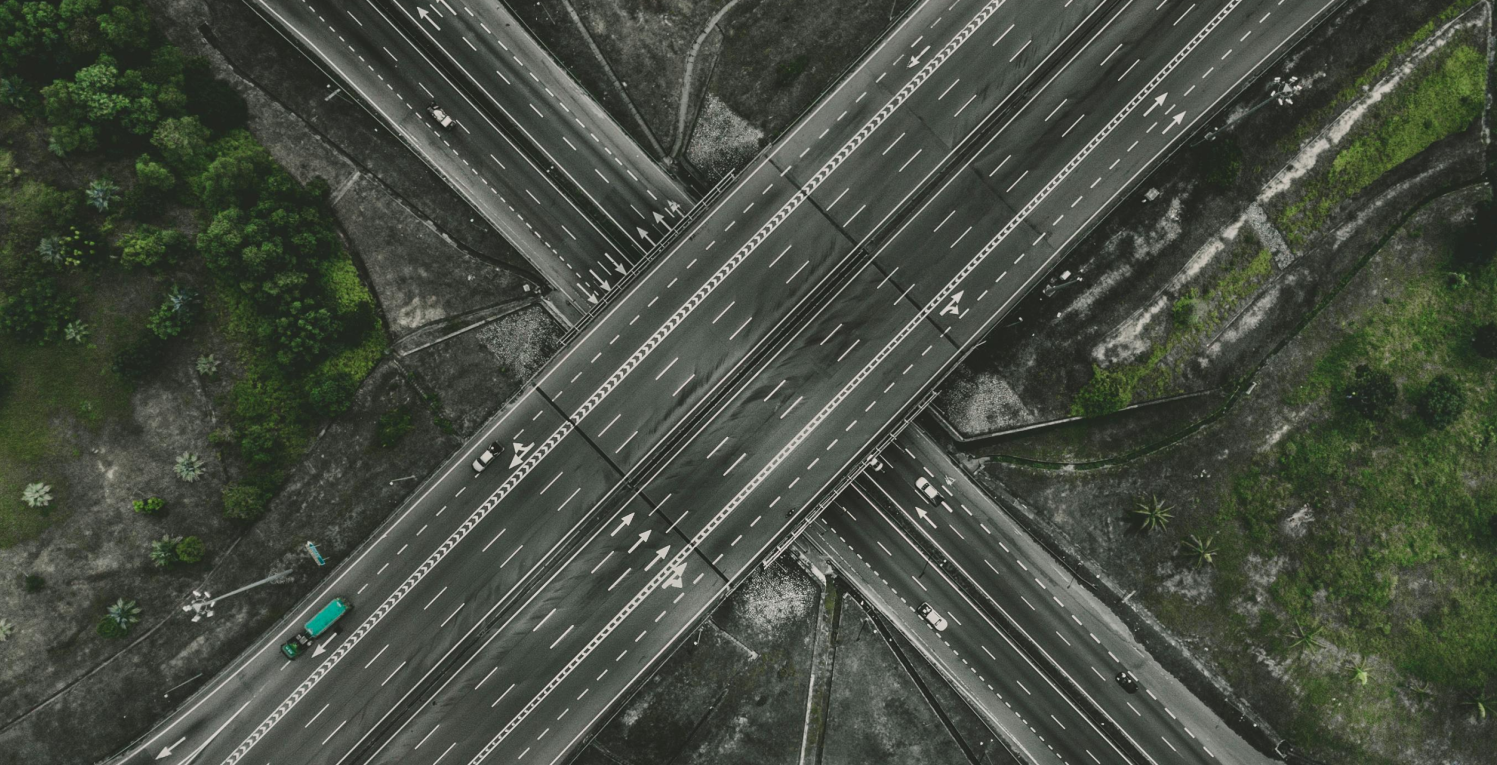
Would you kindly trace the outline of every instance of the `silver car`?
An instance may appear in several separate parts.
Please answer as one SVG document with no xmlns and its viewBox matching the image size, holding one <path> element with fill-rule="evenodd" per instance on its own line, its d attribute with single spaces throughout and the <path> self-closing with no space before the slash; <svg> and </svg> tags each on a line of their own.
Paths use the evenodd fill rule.
<svg viewBox="0 0 1497 765">
<path fill-rule="evenodd" d="M 938 632 L 944 631 L 948 625 L 946 620 L 934 610 L 932 606 L 928 603 L 923 602 L 917 607 L 916 612 L 921 618 Z"/>
<path fill-rule="evenodd" d="M 489 445 L 472 463 L 472 467 L 476 475 L 484 471 L 489 464 L 498 456 L 503 453 L 502 441 L 496 440 Z"/>
<path fill-rule="evenodd" d="M 427 110 L 429 114 L 438 125 L 446 130 L 450 130 L 454 122 L 453 118 L 434 103 L 428 106 Z"/>
</svg>

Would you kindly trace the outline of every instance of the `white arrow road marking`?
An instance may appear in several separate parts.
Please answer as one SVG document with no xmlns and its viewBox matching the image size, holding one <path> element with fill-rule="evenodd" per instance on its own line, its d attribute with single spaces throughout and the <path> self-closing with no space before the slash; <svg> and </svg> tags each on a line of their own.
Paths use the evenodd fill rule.
<svg viewBox="0 0 1497 765">
<path fill-rule="evenodd" d="M 658 550 L 652 560 L 644 567 L 647 571 L 655 564 L 663 560 L 668 556 L 671 549 L 671 545 L 666 545 L 666 546 Z"/>
<path fill-rule="evenodd" d="M 241 707 L 196 749 L 180 762 L 179 765 L 184 765 L 195 759 L 230 723 L 250 704 L 253 698 L 249 701 L 246 701 Z"/>
<path fill-rule="evenodd" d="M 509 466 L 511 469 L 516 467 L 524 462 L 524 456 L 533 448 L 535 444 L 523 445 L 518 442 L 512 442 L 512 448 L 514 452 L 511 462 Z"/>
<path fill-rule="evenodd" d="M 908 68 L 912 68 L 919 65 L 921 57 L 927 52 L 929 51 L 931 46 L 927 45 L 919 54 L 912 55 L 906 66 Z"/>
<path fill-rule="evenodd" d="M 626 551 L 631 554 L 639 545 L 647 541 L 651 534 L 651 530 L 647 529 L 640 533 L 638 540 Z"/>
<path fill-rule="evenodd" d="M 655 220 L 657 224 L 664 224 L 669 229 L 670 227 L 668 223 L 666 223 L 666 218 L 661 214 L 657 211 L 652 211 Z"/>
<path fill-rule="evenodd" d="M 1162 132 L 1161 135 L 1167 134 L 1172 127 L 1179 126 L 1183 121 L 1185 117 L 1185 112 L 1183 111 L 1175 115 L 1170 125 L 1167 125 Z"/>
<path fill-rule="evenodd" d="M 648 232 L 641 228 L 636 227 L 637 235 L 642 239 L 653 246 L 654 243 L 650 240 Z"/>
<path fill-rule="evenodd" d="M 614 267 L 617 272 L 621 274 L 625 274 L 626 270 L 624 266 L 619 263 L 612 255 L 611 253 L 605 252 L 606 257 Z"/>
<path fill-rule="evenodd" d="M 916 511 L 920 519 L 925 521 L 933 529 L 937 528 L 936 524 L 928 517 L 927 511 L 922 508 L 916 507 Z"/>
<path fill-rule="evenodd" d="M 327 651 L 328 644 L 334 641 L 341 633 L 339 632 L 334 632 L 322 639 L 319 639 L 318 644 L 311 655 L 315 657 Z"/>
<path fill-rule="evenodd" d="M 1153 110 L 1163 105 L 1168 97 L 1168 93 L 1164 93 L 1156 98 L 1154 104 L 1149 107 L 1144 114 L 1145 117 L 1149 116 Z"/>
<path fill-rule="evenodd" d="M 426 20 L 435 30 L 440 31 L 440 27 L 430 18 L 430 12 L 422 7 L 418 7 L 418 13 L 421 19 Z"/>
<path fill-rule="evenodd" d="M 595 305 L 599 302 L 596 296 L 590 292 L 584 287 L 579 284 L 579 287 L 585 296 L 588 302 Z"/>
<path fill-rule="evenodd" d="M 593 269 L 589 268 L 588 272 L 600 285 L 605 292 L 611 290 L 611 286 L 608 281 L 598 276 Z"/>
<path fill-rule="evenodd" d="M 621 518 L 618 526 L 610 533 L 610 537 L 615 536 L 632 522 L 635 515 L 633 512 Z"/>
<path fill-rule="evenodd" d="M 170 756 L 173 749 L 182 743 L 186 740 L 186 736 L 183 736 L 171 745 L 164 747 L 155 759 L 160 760 Z"/>
<path fill-rule="evenodd" d="M 667 587 L 680 589 L 684 588 L 684 577 L 686 566 L 684 562 L 674 565 L 671 577 L 662 584 L 663 589 Z"/>
<path fill-rule="evenodd" d="M 946 307 L 941 310 L 939 315 L 957 314 L 960 312 L 958 305 L 960 300 L 964 294 L 964 291 L 959 291 L 950 296 L 950 302 Z"/>
</svg>

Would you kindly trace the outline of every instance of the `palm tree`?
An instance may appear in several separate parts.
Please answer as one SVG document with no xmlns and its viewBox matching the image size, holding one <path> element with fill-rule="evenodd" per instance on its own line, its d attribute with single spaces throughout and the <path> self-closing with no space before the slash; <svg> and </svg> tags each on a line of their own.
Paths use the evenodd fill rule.
<svg viewBox="0 0 1497 765">
<path fill-rule="evenodd" d="M 121 598 L 108 607 L 106 618 L 112 621 L 122 629 L 127 630 L 134 624 L 140 621 L 141 610 L 133 600 L 126 600 Z"/>
<path fill-rule="evenodd" d="M 190 452 L 184 452 L 178 456 L 173 469 L 178 478 L 189 483 L 197 481 L 206 472 L 203 462 L 200 457 Z"/>
<path fill-rule="evenodd" d="M 160 540 L 152 541 L 149 557 L 156 566 L 164 568 L 180 560 L 176 552 L 178 543 L 182 542 L 182 537 L 173 537 L 167 533 Z"/>
<path fill-rule="evenodd" d="M 53 499 L 50 486 L 40 482 L 35 482 L 25 486 L 22 496 L 22 501 L 31 508 L 43 508 L 49 505 Z"/>
<path fill-rule="evenodd" d="M 1324 627 L 1313 621 L 1302 621 L 1296 617 L 1294 627 L 1289 634 L 1292 639 L 1290 647 L 1303 650 L 1323 647 L 1324 643 L 1319 637 Z"/>
<path fill-rule="evenodd" d="M 1351 674 L 1351 679 L 1355 682 L 1363 686 L 1367 685 L 1370 679 L 1370 671 L 1368 666 L 1365 661 L 1360 656 L 1347 663 L 1347 668 Z"/>
<path fill-rule="evenodd" d="M 1164 530 L 1172 516 L 1172 507 L 1153 494 L 1147 500 L 1140 498 L 1132 512 L 1141 531 Z"/>
<path fill-rule="evenodd" d="M 40 240 L 37 250 L 40 259 L 46 264 L 60 267 L 66 263 L 66 250 L 60 237 L 50 236 Z"/>
<path fill-rule="evenodd" d="M 4 619 L 0 619 L 0 642 L 7 641 L 14 632 L 15 628 L 14 624 L 8 620 Z"/>
<path fill-rule="evenodd" d="M 1434 695 L 1434 689 L 1433 685 L 1426 681 L 1416 678 L 1412 678 L 1406 683 L 1406 687 L 1419 703 L 1431 699 Z"/>
<path fill-rule="evenodd" d="M 1214 562 L 1214 556 L 1218 551 L 1214 544 L 1214 535 L 1209 535 L 1203 540 L 1192 533 L 1182 544 L 1187 554 L 1194 559 L 1196 567 L 1210 564 Z"/>
<path fill-rule="evenodd" d="M 74 320 L 66 325 L 64 329 L 64 336 L 66 340 L 81 344 L 86 340 L 90 333 L 90 331 L 85 323 L 79 320 Z"/>
<path fill-rule="evenodd" d="M 118 197 L 119 187 L 111 180 L 107 178 L 99 178 L 92 182 L 85 191 L 86 202 L 100 212 L 107 212 L 110 206 Z"/>
</svg>

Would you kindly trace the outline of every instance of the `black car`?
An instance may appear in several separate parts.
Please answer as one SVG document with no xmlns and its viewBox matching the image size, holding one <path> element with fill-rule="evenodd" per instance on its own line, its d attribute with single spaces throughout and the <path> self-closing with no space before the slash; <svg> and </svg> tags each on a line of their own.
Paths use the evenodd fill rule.
<svg viewBox="0 0 1497 765">
<path fill-rule="evenodd" d="M 1120 671 L 1115 677 L 1116 682 L 1128 693 L 1133 694 L 1139 690 L 1139 685 L 1137 681 L 1128 671 Z"/>
</svg>

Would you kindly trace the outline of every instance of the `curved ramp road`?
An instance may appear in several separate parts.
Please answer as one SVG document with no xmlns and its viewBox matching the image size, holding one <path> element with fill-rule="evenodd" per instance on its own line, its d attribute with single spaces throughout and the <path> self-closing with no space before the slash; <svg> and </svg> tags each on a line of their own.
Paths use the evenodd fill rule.
<svg viewBox="0 0 1497 765">
<path fill-rule="evenodd" d="M 1291 4 L 1268 0 L 1228 0 L 1212 4 L 1126 2 L 1071 63 L 1034 92 L 1028 102 L 863 268 L 681 446 L 636 496 L 675 532 L 648 560 L 628 557 L 622 543 L 597 536 L 572 555 L 400 728 L 374 758 L 374 762 L 556 762 L 691 627 L 729 583 L 738 583 L 792 525 L 785 515 L 816 501 L 957 360 L 1094 220 L 1204 119 L 1337 2 Z M 1004 726 L 1037 761 L 1163 762 L 1167 744 L 1151 743 L 1121 715 L 1119 736 L 1088 734 L 1090 711 L 1065 717 L 1067 703 L 1041 715 L 1026 711 Z M 1015 703 L 1025 692 L 1010 688 L 988 706 Z M 1212 762 L 1203 749 L 1180 749 L 1179 757 Z M 991 205 L 963 206 L 974 193 Z M 1032 141 L 1049 141 L 1049 151 L 1031 150 Z"/>
<path fill-rule="evenodd" d="M 648 546 L 669 527 L 650 527 L 652 507 L 627 496 L 623 476 L 651 459 L 670 433 L 718 404 L 737 378 L 781 340 L 791 313 L 808 302 L 856 252 L 852 242 L 817 209 L 811 190 L 786 179 L 772 162 L 760 161 L 688 235 L 618 296 L 598 320 L 411 500 L 411 504 L 274 633 L 122 758 L 147 763 L 176 741 L 163 762 L 238 761 L 247 751 L 275 762 L 341 762 L 389 715 L 422 693 L 449 661 L 460 660 L 551 568 L 551 562 L 604 528 Z M 879 79 L 888 86 L 884 121 L 914 107 L 921 90 L 942 85 L 945 70 L 962 65 L 1004 84 L 970 106 L 991 114 L 1037 77 L 1049 54 L 1034 53 L 997 67 L 985 57 L 1012 57 L 1012 50 L 973 47 L 969 25 L 1020 25 L 1034 50 L 1058 47 L 1095 13 L 1101 0 L 1059 6 L 994 0 L 953 14 L 948 3 L 920 8 L 791 134 L 812 133 L 838 156 L 818 181 L 832 184 L 846 168 L 865 162 L 887 162 L 893 183 L 855 190 L 850 198 L 879 199 L 892 191 L 908 198 L 935 176 L 936 160 L 916 174 L 894 172 L 906 159 L 876 152 L 886 127 L 840 117 L 836 102 L 866 100 Z M 337 634 L 299 662 L 277 660 L 274 645 L 333 594 L 351 596 L 355 607 Z M 465 464 L 496 436 L 510 445 L 503 462 L 474 478 Z M 924 37 L 956 51 L 909 66 L 911 40 Z M 943 146 L 943 157 L 963 147 Z"/>
</svg>

